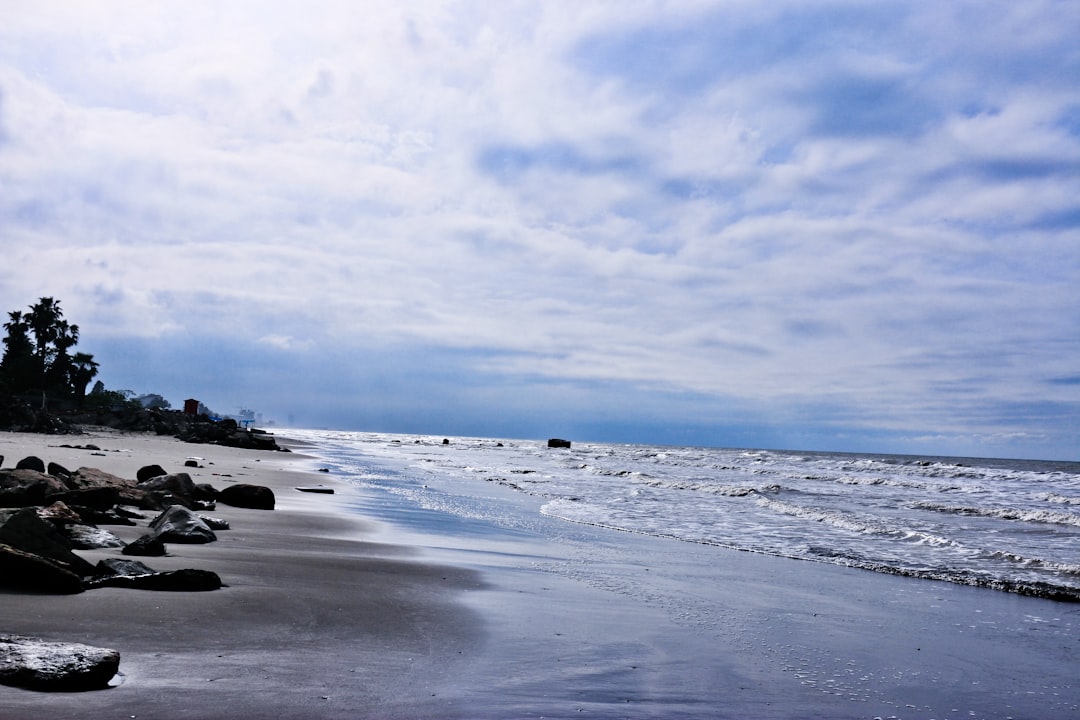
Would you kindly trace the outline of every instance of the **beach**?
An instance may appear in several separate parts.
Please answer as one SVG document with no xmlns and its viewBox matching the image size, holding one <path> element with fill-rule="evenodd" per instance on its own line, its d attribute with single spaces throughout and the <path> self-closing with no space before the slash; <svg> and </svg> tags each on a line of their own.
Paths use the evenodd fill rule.
<svg viewBox="0 0 1080 720">
<path fill-rule="evenodd" d="M 348 481 L 336 472 L 321 473 L 317 448 L 281 440 L 293 453 L 258 452 L 184 443 L 165 437 L 92 431 L 75 437 L 0 433 L 5 468 L 28 454 L 72 468 L 95 467 L 127 478 L 153 462 L 219 488 L 235 481 L 269 486 L 278 500 L 273 512 L 218 505 L 210 514 L 231 524 L 209 545 L 169 545 L 168 557 L 145 559 L 156 571 L 194 567 L 218 572 L 226 586 L 215 592 L 183 593 L 101 588 L 70 596 L 0 594 L 0 631 L 113 648 L 120 651 L 122 682 L 110 689 L 66 695 L 0 687 L 0 717 L 189 718 L 674 718 L 1068 718 L 1080 712 L 1075 670 L 1080 654 L 1080 606 L 999 592 L 574 525 L 499 527 L 485 520 L 420 508 Z M 511 489 L 490 484 L 486 491 L 499 501 L 520 502 Z M 146 531 L 140 527 L 108 527 L 127 542 Z M 295 488 L 320 484 L 334 489 L 334 495 L 302 493 Z M 118 550 L 79 551 L 92 562 L 119 554 Z M 58 446 L 93 443 L 100 452 Z M 199 468 L 183 467 L 190 457 L 198 457 Z"/>
</svg>

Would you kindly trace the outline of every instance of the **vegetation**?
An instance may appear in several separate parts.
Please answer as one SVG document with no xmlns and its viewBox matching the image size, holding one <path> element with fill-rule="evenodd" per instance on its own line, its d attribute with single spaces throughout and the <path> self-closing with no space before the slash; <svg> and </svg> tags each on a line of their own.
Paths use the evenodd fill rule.
<svg viewBox="0 0 1080 720">
<path fill-rule="evenodd" d="M 86 395 L 86 388 L 97 374 L 98 365 L 90 354 L 79 352 L 71 353 L 79 341 L 79 328 L 65 319 L 59 302 L 50 297 L 42 297 L 26 311 L 12 311 L 8 313 L 9 320 L 3 326 L 7 333 L 3 341 L 4 353 L 0 365 L 0 384 L 10 395 L 24 395 L 40 393 L 42 410 L 46 408 L 49 398 L 73 400 L 81 406 Z"/>
</svg>

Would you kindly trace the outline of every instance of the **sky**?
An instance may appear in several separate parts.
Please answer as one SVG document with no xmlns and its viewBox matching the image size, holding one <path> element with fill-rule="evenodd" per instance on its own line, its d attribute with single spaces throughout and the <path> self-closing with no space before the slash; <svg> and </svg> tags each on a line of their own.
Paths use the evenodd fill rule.
<svg viewBox="0 0 1080 720">
<path fill-rule="evenodd" d="M 25 309 L 43 295 L 58 299 L 108 388 L 161 394 L 177 408 L 190 396 L 225 414 L 249 407 L 279 425 L 450 435 L 1080 460 L 1080 2 L 574 1 L 230 2 L 0 0 L 0 312 Z"/>
</svg>

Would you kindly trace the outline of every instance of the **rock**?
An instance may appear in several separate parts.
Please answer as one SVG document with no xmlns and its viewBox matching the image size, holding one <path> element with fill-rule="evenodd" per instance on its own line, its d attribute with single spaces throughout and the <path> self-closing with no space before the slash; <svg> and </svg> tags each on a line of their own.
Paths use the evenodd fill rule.
<svg viewBox="0 0 1080 720">
<path fill-rule="evenodd" d="M 200 518 L 183 505 L 173 505 L 149 523 L 150 527 L 155 531 L 155 535 L 164 542 L 170 542 L 186 544 L 202 544 L 215 541 L 217 537 L 211 528 Z"/>
<path fill-rule="evenodd" d="M 35 456 L 28 456 L 19 461 L 16 465 L 16 469 L 34 470 L 41 473 L 46 473 L 46 468 L 45 463 L 39 458 Z"/>
<path fill-rule="evenodd" d="M 139 575 L 156 573 L 157 572 L 140 561 L 123 558 L 107 558 L 99 561 L 96 567 L 96 574 L 100 577 L 115 575 Z"/>
<path fill-rule="evenodd" d="M 211 502 L 216 500 L 218 494 L 218 490 L 208 483 L 198 483 L 194 485 L 194 491 L 193 498 L 197 501 Z"/>
<path fill-rule="evenodd" d="M 130 556 L 139 556 L 158 557 L 166 555 L 166 549 L 164 543 L 159 537 L 150 534 L 146 534 L 128 544 L 121 550 L 122 554 Z"/>
<path fill-rule="evenodd" d="M 119 537 L 109 531 L 82 524 L 75 524 L 66 526 L 64 533 L 75 549 L 123 548 L 125 544 Z"/>
<path fill-rule="evenodd" d="M 211 530 L 226 530 L 230 529 L 230 523 L 223 519 L 201 514 L 196 514 Z"/>
<path fill-rule="evenodd" d="M 552 438 L 547 441 L 547 446 L 550 448 L 571 448 L 571 441 L 563 439 L 557 438 Z"/>
<path fill-rule="evenodd" d="M 57 463 L 53 462 L 49 462 L 47 466 L 46 472 L 48 475 L 62 479 L 68 478 L 71 474 L 71 472 Z"/>
<path fill-rule="evenodd" d="M 191 459 L 187 459 L 184 464 L 185 467 L 198 468 L 199 466 L 198 461 Z"/>
<path fill-rule="evenodd" d="M 46 507 L 36 510 L 39 517 L 51 523 L 56 527 L 60 527 L 65 525 L 83 522 L 83 518 L 78 513 L 61 501 L 57 501 Z"/>
<path fill-rule="evenodd" d="M 211 571 L 192 569 L 182 569 L 176 571 L 160 572 L 148 574 L 128 575 L 112 575 L 95 579 L 87 585 L 92 588 L 103 587 L 116 587 L 157 591 L 196 592 L 217 590 L 223 586 L 218 574 Z"/>
<path fill-rule="evenodd" d="M 133 526 L 137 524 L 128 516 L 134 514 L 124 510 L 118 506 L 103 510 L 80 505 L 75 505 L 70 507 L 81 519 L 82 523 L 92 525 L 114 525 Z M 141 518 L 143 516 L 135 515 Z"/>
<path fill-rule="evenodd" d="M 45 505 L 49 496 L 55 495 L 68 491 L 67 487 L 58 479 L 32 469 L 17 469 L 13 470 L 0 470 L 0 507 L 24 507 L 34 505 Z"/>
<path fill-rule="evenodd" d="M 0 542 L 0 586 L 9 589 L 34 592 L 69 594 L 81 593 L 85 588 L 81 577 L 73 572 L 54 563 L 41 556 L 23 551 Z"/>
<path fill-rule="evenodd" d="M 118 672 L 120 659 L 119 651 L 75 643 L 47 642 L 38 638 L 4 635 L 0 637 L 0 684 L 36 690 L 57 691 L 81 691 L 106 688 Z"/>
<path fill-rule="evenodd" d="M 334 494 L 334 489 L 320 485 L 318 486 L 299 486 L 295 489 L 301 492 L 325 494 Z"/>
<path fill-rule="evenodd" d="M 92 488 L 88 487 L 56 494 L 48 497 L 52 500 L 62 501 L 71 506 L 79 505 L 102 511 L 108 510 L 120 502 L 121 496 L 117 488 L 107 487 L 100 487 Z"/>
<path fill-rule="evenodd" d="M 51 524 L 41 519 L 33 508 L 24 508 L 8 514 L 0 521 L 0 542 L 27 553 L 37 555 L 73 572 L 79 577 L 93 574 L 93 567 L 89 562 L 72 552 L 70 542 Z"/>
<path fill-rule="evenodd" d="M 275 505 L 275 496 L 269 487 L 241 483 L 239 484 L 231 485 L 219 491 L 217 498 L 219 502 L 236 507 L 255 509 L 273 510 Z"/>
<path fill-rule="evenodd" d="M 135 480 L 119 477 L 95 468 L 80 467 L 71 477 L 66 480 L 66 484 L 72 492 L 92 488 L 112 488 L 117 492 L 118 502 L 148 509 L 160 510 L 162 507 L 156 507 L 144 508 L 147 502 L 144 491 L 139 489 Z"/>
<path fill-rule="evenodd" d="M 154 492 L 173 497 L 175 502 L 172 504 L 182 504 L 187 507 L 191 507 L 195 498 L 196 490 L 195 485 L 188 473 L 177 473 L 166 475 L 156 476 L 144 481 L 140 482 L 138 487 L 145 492 Z"/>
<path fill-rule="evenodd" d="M 160 465 L 154 464 L 152 465 L 144 466 L 137 471 L 136 478 L 138 483 L 142 483 L 154 477 L 163 476 L 168 474 Z"/>
</svg>

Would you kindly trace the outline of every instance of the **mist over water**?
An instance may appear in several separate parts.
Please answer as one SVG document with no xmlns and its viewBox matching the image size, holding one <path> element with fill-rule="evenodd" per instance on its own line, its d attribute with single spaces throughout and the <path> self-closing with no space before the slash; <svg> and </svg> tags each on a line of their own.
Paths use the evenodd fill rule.
<svg viewBox="0 0 1080 720">
<path fill-rule="evenodd" d="M 448 445 L 441 438 L 371 433 L 290 430 L 288 435 L 314 442 L 362 481 L 461 516 L 500 514 L 475 496 L 490 482 L 537 499 L 541 514 L 566 521 L 691 542 L 1060 599 L 1080 601 L 1080 463 L 824 453 L 577 443 L 569 449 L 549 449 L 544 442 L 453 437 Z M 463 492 L 455 499 L 425 489 L 428 479 L 451 482 Z M 365 464 L 394 470 L 394 479 L 363 472 Z"/>
</svg>

